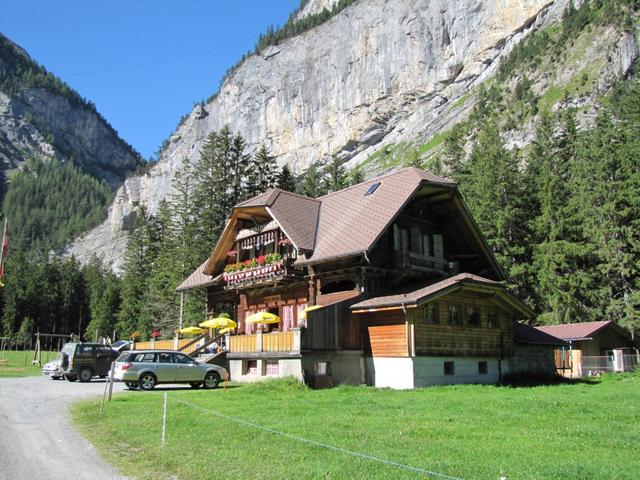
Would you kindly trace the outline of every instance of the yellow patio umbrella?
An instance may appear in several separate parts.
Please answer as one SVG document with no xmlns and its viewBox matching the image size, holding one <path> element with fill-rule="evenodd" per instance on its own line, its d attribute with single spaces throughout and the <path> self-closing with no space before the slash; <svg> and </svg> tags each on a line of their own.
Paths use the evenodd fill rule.
<svg viewBox="0 0 640 480">
<path fill-rule="evenodd" d="M 316 310 L 323 308 L 323 306 L 319 305 L 313 305 L 315 306 L 310 306 L 302 310 L 302 313 L 301 318 L 306 319 L 307 315 L 308 312 Z"/>
<path fill-rule="evenodd" d="M 186 327 L 178 330 L 176 331 L 182 334 L 193 335 L 200 335 L 204 333 L 205 331 L 201 328 L 193 326 L 189 326 L 191 327 Z"/>
<path fill-rule="evenodd" d="M 245 322 L 250 324 L 259 323 L 265 324 L 280 323 L 280 317 L 274 314 L 267 312 L 259 312 L 253 314 L 246 318 Z"/>
<path fill-rule="evenodd" d="M 233 330 L 233 328 L 236 328 L 234 327 L 232 328 L 226 328 L 221 329 L 218 333 L 220 334 L 224 334 L 232 330 Z"/>
<path fill-rule="evenodd" d="M 199 324 L 200 327 L 205 328 L 218 329 L 223 328 L 227 328 L 232 329 L 237 327 L 236 322 L 229 318 L 225 317 L 217 317 L 212 319 L 207 320 Z"/>
</svg>

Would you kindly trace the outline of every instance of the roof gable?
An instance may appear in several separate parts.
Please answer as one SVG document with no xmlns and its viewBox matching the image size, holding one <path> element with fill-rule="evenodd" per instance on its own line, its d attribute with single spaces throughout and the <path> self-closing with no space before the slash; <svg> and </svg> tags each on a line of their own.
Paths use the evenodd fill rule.
<svg viewBox="0 0 640 480">
<path fill-rule="evenodd" d="M 311 251 L 314 247 L 320 204 L 318 200 L 278 189 L 272 189 L 264 193 L 240 203 L 233 208 L 231 215 L 213 251 L 211 256 L 205 264 L 203 272 L 210 275 L 215 273 L 224 263 L 227 253 L 236 238 L 238 231 L 238 221 L 244 216 L 251 216 L 258 212 L 262 218 L 268 217 L 277 223 L 296 248 L 300 251 Z"/>
<path fill-rule="evenodd" d="M 501 283 L 482 277 L 468 273 L 462 273 L 442 280 L 429 282 L 420 286 L 415 285 L 406 287 L 401 291 L 368 299 L 357 303 L 351 306 L 351 310 L 360 311 L 389 307 L 406 306 L 417 306 L 466 287 L 478 289 L 484 289 L 490 291 L 512 310 L 520 312 L 523 316 L 529 318 L 533 316 L 533 312 L 524 304 L 505 290 Z"/>
<path fill-rule="evenodd" d="M 363 253 L 370 249 L 420 187 L 423 181 L 426 181 L 448 187 L 456 187 L 454 182 L 428 173 L 415 168 L 409 167 L 353 186 L 324 196 L 319 198 L 321 204 L 315 248 L 312 255 L 298 261 L 299 265 L 319 263 L 325 260 Z M 365 195 L 373 184 L 380 183 L 373 193 Z"/>
</svg>

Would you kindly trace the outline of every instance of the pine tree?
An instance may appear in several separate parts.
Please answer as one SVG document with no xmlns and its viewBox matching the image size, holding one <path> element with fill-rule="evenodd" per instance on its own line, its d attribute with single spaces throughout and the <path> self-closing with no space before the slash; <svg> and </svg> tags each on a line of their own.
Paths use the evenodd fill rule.
<svg viewBox="0 0 640 480">
<path fill-rule="evenodd" d="M 467 127 L 463 124 L 458 124 L 446 133 L 444 140 L 442 152 L 439 159 L 443 169 L 447 172 L 449 177 L 459 183 L 462 181 L 466 173 L 466 154 L 464 146 L 467 133 Z"/>
<path fill-rule="evenodd" d="M 364 173 L 361 169 L 355 168 L 349 174 L 348 178 L 348 182 L 349 186 L 358 184 L 364 182 Z"/>
<path fill-rule="evenodd" d="M 253 156 L 248 175 L 248 195 L 256 195 L 276 186 L 279 181 L 279 177 L 275 157 L 271 155 L 269 151 L 263 143 Z"/>
<path fill-rule="evenodd" d="M 121 303 L 121 308 L 118 314 L 117 330 L 125 335 L 129 335 L 135 330 L 145 337 L 149 335 L 152 325 L 152 320 L 148 315 L 148 311 L 145 307 L 144 301 L 149 282 L 149 277 L 157 252 L 157 240 L 156 236 L 158 229 L 152 218 L 147 213 L 145 208 L 141 207 L 137 212 L 135 221 L 129 237 L 124 257 L 124 274 L 122 278 Z"/>
<path fill-rule="evenodd" d="M 254 194 L 260 193 L 263 191 L 255 192 L 253 191 L 249 192 L 247 186 L 247 181 L 250 174 L 250 164 L 251 156 L 245 152 L 246 144 L 243 138 L 239 134 L 233 135 L 228 154 L 230 160 L 229 165 L 229 170 L 226 176 L 231 185 L 228 202 L 228 210 L 225 214 L 226 216 L 234 205 Z M 221 148 L 220 154 L 227 154 Z M 260 178 L 261 182 L 265 178 Z M 261 188 L 260 184 L 257 188 Z"/>
<path fill-rule="evenodd" d="M 637 287 L 640 274 L 640 201 L 637 196 L 640 191 L 640 166 L 638 162 L 640 151 L 637 126 L 640 115 L 629 115 L 617 124 L 612 121 L 612 115 L 604 111 L 598 118 L 592 152 L 591 173 L 589 215 L 585 215 L 585 237 L 595 240 L 595 251 L 598 261 L 597 271 L 601 280 L 600 296 L 606 305 L 603 317 L 625 325 L 634 333 L 640 330 L 640 298 Z M 640 88 L 633 93 L 640 93 Z"/>
<path fill-rule="evenodd" d="M 324 173 L 323 178 L 324 191 L 329 192 L 333 192 L 341 190 L 348 185 L 348 180 L 343 162 L 338 157 L 334 156 L 331 161 L 327 166 Z"/>
<path fill-rule="evenodd" d="M 322 178 L 316 164 L 311 164 L 305 173 L 300 189 L 300 194 L 310 197 L 315 198 L 323 194 L 323 187 L 321 183 Z"/>
<path fill-rule="evenodd" d="M 224 152 L 224 148 L 229 147 L 231 142 L 229 129 L 224 129 L 218 134 L 212 131 L 208 136 L 200 152 L 199 158 L 194 169 L 195 182 L 194 205 L 197 210 L 199 219 L 199 230 L 198 235 L 203 244 L 202 256 L 206 255 L 207 251 L 216 241 L 227 213 L 222 210 L 228 207 L 229 202 L 227 190 L 229 186 L 226 182 L 226 173 L 229 167 L 227 158 Z"/>
<path fill-rule="evenodd" d="M 554 121 L 549 115 L 543 115 L 537 130 L 528 167 L 528 178 L 534 178 L 534 182 L 528 182 L 527 189 L 534 192 L 534 200 L 528 210 L 535 218 L 531 223 L 533 250 L 533 270 L 536 274 L 529 279 L 529 283 L 537 283 L 538 287 L 539 307 L 542 313 L 537 320 L 543 323 L 565 323 L 573 321 L 584 313 L 584 307 L 580 304 L 579 285 L 584 281 L 583 274 L 578 267 L 582 253 L 578 237 L 571 235 L 566 223 L 569 211 L 569 188 L 572 165 L 575 161 L 574 155 L 576 142 L 573 115 L 567 115 L 560 135 L 556 137 Z"/>
<path fill-rule="evenodd" d="M 281 189 L 285 191 L 294 192 L 297 190 L 297 184 L 289 166 L 286 164 L 284 164 L 281 171 L 278 176 L 277 183 L 277 188 Z"/>
<path fill-rule="evenodd" d="M 523 254 L 522 241 L 524 227 L 520 201 L 521 180 L 514 154 L 505 149 L 495 120 L 489 120 L 479 134 L 468 164 L 469 173 L 461 180 L 461 188 L 468 206 L 493 251 L 517 290 L 525 289 L 522 280 L 523 273 L 519 268 Z"/>
</svg>

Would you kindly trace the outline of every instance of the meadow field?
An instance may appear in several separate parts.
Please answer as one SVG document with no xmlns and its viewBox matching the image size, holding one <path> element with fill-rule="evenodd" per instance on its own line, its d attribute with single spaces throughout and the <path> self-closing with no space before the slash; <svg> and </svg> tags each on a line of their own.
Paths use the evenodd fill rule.
<svg viewBox="0 0 640 480">
<path fill-rule="evenodd" d="M 325 390 L 311 390 L 292 380 L 278 380 L 214 390 L 162 389 L 149 393 L 133 391 L 116 395 L 100 415 L 98 400 L 75 404 L 71 414 L 77 428 L 94 443 L 98 450 L 124 473 L 141 479 L 169 478 L 192 479 L 219 477 L 229 479 L 385 478 L 392 479 L 430 478 L 508 479 L 637 479 L 640 468 L 640 374 L 620 374 L 574 383 L 528 387 L 471 385 L 435 387 L 404 391 L 358 387 L 341 387 Z M 168 394 L 165 448 L 161 448 L 163 400 L 164 391 Z"/>
<path fill-rule="evenodd" d="M 37 365 L 31 365 L 34 358 L 34 351 L 25 350 L 27 351 L 8 351 L 0 352 L 0 378 L 5 377 L 13 377 L 34 376 L 42 374 L 42 369 Z M 50 351 L 43 351 L 41 354 L 41 361 L 42 365 L 56 358 L 58 352 Z"/>
</svg>

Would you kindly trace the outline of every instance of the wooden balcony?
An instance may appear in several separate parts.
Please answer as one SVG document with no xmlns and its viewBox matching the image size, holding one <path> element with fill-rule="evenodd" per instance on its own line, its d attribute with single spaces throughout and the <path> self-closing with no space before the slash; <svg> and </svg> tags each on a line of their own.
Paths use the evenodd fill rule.
<svg viewBox="0 0 640 480">
<path fill-rule="evenodd" d="M 432 257 L 409 251 L 394 251 L 394 267 L 398 269 L 407 270 L 411 270 L 416 272 L 439 273 L 447 273 L 447 261 L 443 258 Z"/>
<path fill-rule="evenodd" d="M 275 353 L 300 354 L 300 329 L 295 329 L 289 332 L 271 333 L 260 333 L 249 335 L 238 335 L 228 336 L 226 343 L 229 356 L 251 356 L 249 354 Z"/>
<path fill-rule="evenodd" d="M 294 281 L 300 278 L 288 265 L 292 261 L 282 260 L 276 263 L 257 267 L 250 269 L 229 273 L 224 273 L 223 278 L 226 284 L 224 288 L 227 290 L 246 288 L 257 288 L 269 284 L 282 283 Z"/>
</svg>

